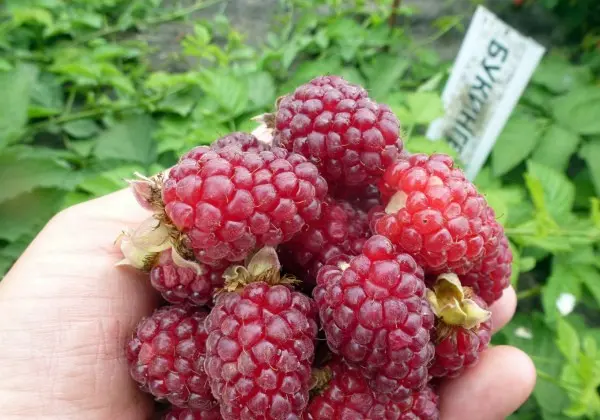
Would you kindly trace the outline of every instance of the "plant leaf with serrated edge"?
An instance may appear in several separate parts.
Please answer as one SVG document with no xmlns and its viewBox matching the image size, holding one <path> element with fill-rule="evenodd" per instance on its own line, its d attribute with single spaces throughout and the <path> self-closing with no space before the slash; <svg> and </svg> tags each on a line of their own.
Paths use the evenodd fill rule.
<svg viewBox="0 0 600 420">
<path fill-rule="evenodd" d="M 539 65 L 532 77 L 532 83 L 543 86 L 550 91 L 556 93 L 561 93 L 566 92 L 576 87 L 588 84 L 592 79 L 592 75 L 589 68 L 581 66 L 575 66 L 569 62 L 566 58 L 555 54 L 549 54 Z M 557 0 L 551 0 L 555 5 Z"/>
<path fill-rule="evenodd" d="M 149 115 L 143 114 L 131 115 L 123 119 L 107 130 L 101 133 L 97 138 L 94 154 L 98 159 L 110 159 L 139 162 L 146 166 L 148 166 L 156 160 L 156 150 L 152 135 L 155 124 L 154 120 Z"/>
<path fill-rule="evenodd" d="M 527 177 L 537 182 L 542 188 L 544 207 L 555 221 L 562 221 L 571 211 L 573 206 L 575 195 L 575 189 L 573 184 L 566 178 L 564 174 L 551 169 L 535 162 L 528 161 L 527 166 Z"/>
<path fill-rule="evenodd" d="M 559 376 L 562 370 L 563 358 L 555 343 L 553 331 L 544 324 L 538 312 L 532 314 L 518 313 L 514 318 L 503 330 L 507 338 L 508 344 L 515 346 L 526 352 L 533 360 L 538 371 L 555 378 Z M 553 382 L 547 380 L 539 375 L 533 394 L 541 409 L 544 419 L 564 419 L 563 410 L 569 406 L 569 397 L 562 388 Z M 518 334 L 519 329 L 524 329 L 531 334 L 531 338 Z"/>
<path fill-rule="evenodd" d="M 68 165 L 61 161 L 50 157 L 42 156 L 38 157 L 32 154 L 26 154 L 13 149 L 8 149 L 0 154 L 0 186 L 0 203 L 37 188 L 48 187 L 54 187 L 68 190 L 72 188 L 77 181 Z"/>
<path fill-rule="evenodd" d="M 574 89 L 565 95 L 558 97 L 552 101 L 552 107 L 554 116 L 561 125 L 568 128 L 574 132 L 584 135 L 600 134 L 600 118 L 598 118 L 598 111 L 600 108 L 600 87 L 589 86 L 584 88 Z"/>
<path fill-rule="evenodd" d="M 225 111 L 232 117 L 238 116 L 244 112 L 247 106 L 249 99 L 249 88 L 245 79 L 235 77 L 225 73 L 213 71 L 205 71 L 199 74 L 198 82 L 202 89 Z"/>
<path fill-rule="evenodd" d="M 576 364 L 580 349 L 579 338 L 574 328 L 566 321 L 562 319 L 558 319 L 557 336 L 557 346 L 565 358 L 571 363 Z"/>
<path fill-rule="evenodd" d="M 508 122 L 501 133 L 492 151 L 491 159 L 493 172 L 497 176 L 504 175 L 525 160 L 535 148 L 540 138 L 541 132 L 541 123 L 525 115 L 517 114 L 508 121 Z"/>
<path fill-rule="evenodd" d="M 269 73 L 262 71 L 247 75 L 249 90 L 249 94 L 250 100 L 256 108 L 273 107 L 276 99 L 275 85 L 273 78 Z"/>
<path fill-rule="evenodd" d="M 582 159 L 584 159 L 590 172 L 591 176 L 597 195 L 600 195 L 600 138 L 599 138 L 588 141 L 581 148 L 579 154 Z"/>
<path fill-rule="evenodd" d="M 2 92 L 2 101 L 4 105 L 0 114 L 0 150 L 14 139 L 21 131 L 25 125 L 28 119 L 28 108 L 30 100 L 30 94 L 36 80 L 38 72 L 37 67 L 31 64 L 18 63 L 13 69 L 7 72 L 0 72 L 0 92 Z"/>
<path fill-rule="evenodd" d="M 444 114 L 444 109 L 442 101 L 439 95 L 434 92 L 415 92 L 407 95 L 406 99 L 406 103 L 409 109 L 414 122 L 418 124 L 428 124 Z"/>
<path fill-rule="evenodd" d="M 572 265 L 559 257 L 555 256 L 552 263 L 552 269 L 551 273 L 542 289 L 542 304 L 547 322 L 551 325 L 563 315 L 559 311 L 557 304 L 559 297 L 564 294 L 569 294 L 574 296 L 577 301 L 580 297 L 580 279 L 573 270 Z"/>
<path fill-rule="evenodd" d="M 576 152 L 581 140 L 580 136 L 553 123 L 544 133 L 533 153 L 531 160 L 561 172 L 565 170 L 569 163 L 571 156 Z"/>
<path fill-rule="evenodd" d="M 9 200 L 3 201 L 0 205 L 0 239 L 8 241 L 14 241 L 25 234 L 34 235 L 60 207 L 66 191 L 54 189 L 40 189 L 22 194 Z"/>
<path fill-rule="evenodd" d="M 370 96 L 376 100 L 383 100 L 389 93 L 409 68 L 410 66 L 410 61 L 394 55 L 388 55 L 382 54 L 369 63 L 364 65 L 362 69 L 367 78 L 367 85 Z"/>
</svg>

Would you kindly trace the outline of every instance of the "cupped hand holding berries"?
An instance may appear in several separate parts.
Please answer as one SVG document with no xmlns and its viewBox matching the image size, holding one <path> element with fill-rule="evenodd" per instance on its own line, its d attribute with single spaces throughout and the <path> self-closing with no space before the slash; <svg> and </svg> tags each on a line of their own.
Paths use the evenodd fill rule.
<svg viewBox="0 0 600 420">
<path fill-rule="evenodd" d="M 140 391 L 129 375 L 124 347 L 140 318 L 151 313 L 157 302 L 157 297 L 150 284 L 134 270 L 114 267 L 122 257 L 112 243 L 124 225 L 134 225 L 147 218 L 147 213 L 138 208 L 129 192 L 123 191 L 67 209 L 48 224 L 0 284 L 0 376 L 0 405 L 5 420 L 26 419 L 146 420 L 152 411 L 151 399 Z M 446 380 L 441 389 L 440 407 L 442 420 L 467 418 L 487 420 L 503 418 L 519 407 L 532 391 L 536 373 L 527 355 L 512 347 L 498 346 L 483 353 L 478 364 L 456 379 Z M 512 317 L 515 307 L 515 292 L 510 287 L 491 308 L 494 328 L 501 328 Z"/>
<path fill-rule="evenodd" d="M 512 256 L 501 225 L 496 222 L 493 211 L 448 155 L 410 155 L 403 150 L 398 121 L 388 107 L 372 101 L 365 90 L 333 76 L 318 77 L 278 102 L 276 113 L 263 116 L 264 130 L 274 143 L 243 133 L 232 133 L 208 146 L 193 147 L 167 173 L 130 182 L 134 193 L 120 192 L 65 210 L 48 224 L 0 284 L 0 406 L 6 419 L 151 419 L 154 410 L 149 395 L 172 405 L 167 420 L 265 419 L 270 420 L 402 420 L 503 419 L 520 406 L 532 391 L 536 371 L 526 354 L 506 345 L 487 349 L 492 333 L 506 324 L 515 312 L 516 294 L 508 286 Z M 319 321 L 334 359 L 314 361 Z M 119 241 L 120 253 L 113 239 L 126 227 Z"/>
</svg>

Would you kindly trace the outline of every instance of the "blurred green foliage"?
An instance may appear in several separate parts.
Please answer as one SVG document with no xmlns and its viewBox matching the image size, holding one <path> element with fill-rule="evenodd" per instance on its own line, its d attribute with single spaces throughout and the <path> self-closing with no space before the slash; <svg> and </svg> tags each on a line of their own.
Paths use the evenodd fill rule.
<svg viewBox="0 0 600 420">
<path fill-rule="evenodd" d="M 214 0 L 170 9 L 159 0 L 7 0 L 0 14 L 0 90 L 3 94 L 0 123 L 0 273 L 6 272 L 47 220 L 63 208 L 125 187 L 124 179 L 136 171 L 150 175 L 173 164 L 181 152 L 235 130 L 251 130 L 256 126 L 249 118 L 271 109 L 277 97 L 319 74 L 337 74 L 367 87 L 374 99 L 389 104 L 402 121 L 407 146 L 411 151 L 452 153 L 452 149 L 443 141 L 431 142 L 423 137 L 426 126 L 444 112 L 440 96 L 451 63 L 443 61 L 433 47 L 439 38 L 452 31 L 464 31 L 465 16 L 442 16 L 434 22 L 430 38 L 417 40 L 411 36 L 410 22 L 420 10 L 402 5 L 395 11 L 398 24 L 389 25 L 392 0 L 366 1 L 309 0 L 283 1 L 263 45 L 250 46 L 221 13 L 208 19 L 193 19 L 193 13 L 220 3 Z M 540 376 L 534 395 L 512 419 L 600 418 L 600 328 L 591 328 L 600 322 L 600 199 L 600 87 L 595 46 L 575 62 L 568 51 L 552 51 L 542 62 L 476 181 L 504 224 L 515 254 L 513 282 L 521 303 L 516 317 L 503 332 L 495 336 L 495 342 L 513 344 L 531 354 Z M 156 51 L 144 36 L 158 25 L 178 20 L 185 30 L 175 51 Z"/>
</svg>

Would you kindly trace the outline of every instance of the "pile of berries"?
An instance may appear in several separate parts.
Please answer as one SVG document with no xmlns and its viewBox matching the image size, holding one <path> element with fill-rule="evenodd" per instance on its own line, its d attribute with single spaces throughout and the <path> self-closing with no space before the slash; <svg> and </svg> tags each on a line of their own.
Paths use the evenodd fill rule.
<svg viewBox="0 0 600 420">
<path fill-rule="evenodd" d="M 162 404 L 170 405 L 162 417 L 171 420 L 226 419 L 328 420 L 337 419 L 439 419 L 437 389 L 439 378 L 458 376 L 475 363 L 491 339 L 491 319 L 487 307 L 501 296 L 510 279 L 512 256 L 502 227 L 484 198 L 448 156 L 411 154 L 403 150 L 399 121 L 389 108 L 370 99 L 366 90 L 333 75 L 316 78 L 278 101 L 274 113 L 262 116 L 261 138 L 245 133 L 232 133 L 208 146 L 198 146 L 187 152 L 167 173 L 130 182 L 138 203 L 153 213 L 149 219 L 120 237 L 123 262 L 149 273 L 149 282 L 162 294 L 165 304 L 140 322 L 125 350 L 133 380 Z"/>
</svg>

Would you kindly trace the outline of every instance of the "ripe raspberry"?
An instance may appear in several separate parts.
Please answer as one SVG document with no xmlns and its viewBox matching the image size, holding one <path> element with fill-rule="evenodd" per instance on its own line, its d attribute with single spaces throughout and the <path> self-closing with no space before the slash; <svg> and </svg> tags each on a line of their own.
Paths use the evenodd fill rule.
<svg viewBox="0 0 600 420">
<path fill-rule="evenodd" d="M 492 325 L 490 315 L 485 302 L 473 293 L 472 289 L 462 286 L 456 275 L 452 274 L 439 275 L 434 292 L 429 291 L 428 296 L 432 308 L 438 317 L 435 332 L 435 355 L 433 363 L 429 370 L 430 377 L 457 377 L 467 368 L 477 363 L 480 353 L 486 349 L 490 341 Z"/>
<path fill-rule="evenodd" d="M 483 299 L 489 306 L 501 297 L 505 288 L 509 286 L 512 270 L 512 264 L 513 256 L 506 236 L 502 236 L 497 251 L 487 256 L 469 272 L 461 277 L 461 281 L 463 285 L 471 287 L 476 295 Z"/>
<path fill-rule="evenodd" d="M 233 145 L 217 151 L 203 145 L 188 152 L 170 172 L 168 178 L 164 181 L 162 195 L 166 214 L 174 226 L 182 233 L 184 246 L 192 251 L 198 261 L 208 264 L 214 264 L 222 260 L 241 261 L 256 249 L 266 245 L 275 246 L 290 239 L 303 228 L 306 222 L 320 217 L 321 203 L 327 192 L 327 185 L 315 166 L 300 155 L 278 148 L 257 153 L 241 151 Z M 191 258 L 189 251 L 181 253 Z"/>
<path fill-rule="evenodd" d="M 233 132 L 215 141 L 210 147 L 214 150 L 219 150 L 233 145 L 239 147 L 243 151 L 256 152 L 260 152 L 268 149 L 268 146 L 261 142 L 252 134 L 241 132 Z"/>
<path fill-rule="evenodd" d="M 173 407 L 166 415 L 164 420 L 221 420 L 220 411 L 218 405 L 209 410 L 196 410 Z"/>
<path fill-rule="evenodd" d="M 449 156 L 438 154 L 431 155 L 415 154 L 404 160 L 400 160 L 387 169 L 380 185 L 381 192 L 387 205 L 384 212 L 373 217 L 373 232 L 386 236 L 403 251 L 412 254 L 427 273 L 438 274 L 445 272 L 454 272 L 460 275 L 464 274 L 480 263 L 483 258 L 496 250 L 502 235 L 502 228 L 494 219 L 493 211 L 460 169 L 454 167 L 453 161 Z"/>
<path fill-rule="evenodd" d="M 354 208 L 347 202 L 327 198 L 323 203 L 321 218 L 309 224 L 308 229 L 301 232 L 283 246 L 280 252 L 288 255 L 293 265 L 297 265 L 300 269 L 297 273 L 305 282 L 314 283 L 318 270 L 332 258 L 342 255 L 358 255 L 362 250 L 363 245 L 370 233 L 367 216 L 365 212 Z"/>
<path fill-rule="evenodd" d="M 352 363 L 360 367 L 361 372 L 369 378 L 371 388 L 380 393 L 393 394 L 395 399 L 407 398 L 414 390 L 423 389 L 427 380 L 427 367 L 433 355 L 433 347 L 429 340 L 434 318 L 425 299 L 425 287 L 422 270 L 410 255 L 396 252 L 391 242 L 385 237 L 377 235 L 367 240 L 360 255 L 352 258 L 345 269 L 335 266 L 327 265 L 320 270 L 317 279 L 317 286 L 313 293 L 330 349 Z"/>
<path fill-rule="evenodd" d="M 308 402 L 311 376 L 311 367 L 314 357 L 317 329 L 315 304 L 310 298 L 281 284 L 278 271 L 267 267 L 259 273 L 252 273 L 250 282 L 241 291 L 225 293 L 218 296 L 214 307 L 206 321 L 209 334 L 205 367 L 213 394 L 220 404 L 222 417 L 226 420 L 259 418 L 264 419 L 299 419 Z M 266 267 L 263 263 L 254 263 L 254 258 L 247 267 Z M 241 280 L 228 280 L 226 287 L 230 284 L 239 284 Z M 228 273 L 238 273 L 243 270 L 236 268 Z M 271 248 L 272 254 L 276 257 L 275 250 Z"/>
<path fill-rule="evenodd" d="M 151 316 L 141 321 L 134 336 L 127 345 L 126 353 L 130 366 L 131 376 L 141 385 L 142 389 L 150 393 L 160 400 L 165 399 L 175 406 L 204 410 L 210 410 L 216 405 L 204 372 L 205 346 L 208 335 L 204 326 L 207 314 L 203 310 L 184 305 L 162 307 Z"/>
<path fill-rule="evenodd" d="M 211 301 L 215 289 L 223 286 L 223 273 L 225 267 L 214 267 L 203 264 L 198 264 L 198 269 L 203 271 L 198 272 L 192 268 L 179 266 L 173 260 L 171 250 L 161 252 L 157 262 L 150 272 L 150 278 L 152 286 L 161 293 L 165 300 L 173 304 L 187 302 L 200 306 L 205 305 Z"/>
<path fill-rule="evenodd" d="M 366 380 L 357 369 L 338 361 L 330 364 L 328 373 L 333 377 L 324 386 L 324 390 L 318 395 L 312 399 L 304 418 L 308 420 L 324 420 L 341 419 L 364 420 L 439 420 L 439 414 L 437 406 L 438 397 L 430 387 L 413 393 L 403 400 L 396 402 L 383 395 L 376 393 L 370 389 Z"/>
<path fill-rule="evenodd" d="M 325 178 L 333 184 L 348 185 L 366 185 L 379 179 L 385 170 L 398 156 L 403 147 L 399 135 L 399 121 L 386 105 L 378 104 L 368 98 L 366 90 L 356 85 L 351 84 L 336 76 L 321 76 L 298 88 L 294 93 L 279 100 L 275 120 L 274 143 L 305 156 L 317 165 Z"/>
<path fill-rule="evenodd" d="M 380 192 L 376 185 L 370 184 L 366 186 L 350 188 L 346 187 L 338 188 L 330 188 L 330 195 L 339 200 L 347 201 L 355 207 L 368 213 L 373 208 L 382 204 Z"/>
</svg>

